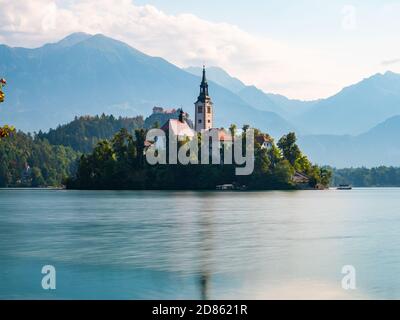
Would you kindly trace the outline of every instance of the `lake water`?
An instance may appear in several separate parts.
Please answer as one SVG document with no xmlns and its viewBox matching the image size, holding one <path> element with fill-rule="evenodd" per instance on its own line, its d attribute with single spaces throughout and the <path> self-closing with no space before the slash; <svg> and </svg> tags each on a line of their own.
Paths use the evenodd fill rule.
<svg viewBox="0 0 400 320">
<path fill-rule="evenodd" d="M 0 195 L 0 299 L 273 299 L 400 299 L 400 189 L 356 189 L 351 191 L 250 192 L 244 193 L 192 192 L 136 192 L 40 190 L 10 190 L 2 189 Z M 53 265 L 56 269 L 56 291 L 44 291 L 41 285 L 43 265 Z M 357 290 L 346 291 L 342 287 L 342 268 L 346 265 L 355 266 Z"/>
</svg>

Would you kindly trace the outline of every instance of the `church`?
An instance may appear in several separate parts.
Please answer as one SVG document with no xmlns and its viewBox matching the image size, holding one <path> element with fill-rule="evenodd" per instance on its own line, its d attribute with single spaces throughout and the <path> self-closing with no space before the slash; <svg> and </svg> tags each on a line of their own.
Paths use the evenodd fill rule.
<svg viewBox="0 0 400 320">
<path fill-rule="evenodd" d="M 200 92 L 196 102 L 195 103 L 195 120 L 193 124 L 185 118 L 189 115 L 180 108 L 180 114 L 178 119 L 170 119 L 163 125 L 161 129 L 166 132 L 171 129 L 173 134 L 178 137 L 185 137 L 192 138 L 195 134 L 214 129 L 214 106 L 209 93 L 209 88 L 207 79 L 205 66 L 203 66 L 202 78 L 200 86 Z M 230 134 L 227 130 L 218 128 L 218 137 L 219 141 L 232 142 L 232 138 Z"/>
</svg>

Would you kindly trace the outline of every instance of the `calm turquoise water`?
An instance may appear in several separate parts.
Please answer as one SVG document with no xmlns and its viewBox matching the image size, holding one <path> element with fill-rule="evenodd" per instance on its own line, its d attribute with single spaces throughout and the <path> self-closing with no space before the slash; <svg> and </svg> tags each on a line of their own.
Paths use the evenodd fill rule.
<svg viewBox="0 0 400 320">
<path fill-rule="evenodd" d="M 400 299 L 400 189 L 359 189 L 351 191 L 315 191 L 236 193 L 198 192 L 96 192 L 45 190 L 0 190 L 0 299 L 50 299 L 241 299 L 321 298 L 346 299 L 380 298 Z M 43 265 L 53 265 L 57 272 L 57 290 L 49 292 L 41 288 L 41 270 Z M 341 270 L 344 265 L 352 265 L 356 268 L 357 291 L 344 291 L 341 286 Z"/>
</svg>

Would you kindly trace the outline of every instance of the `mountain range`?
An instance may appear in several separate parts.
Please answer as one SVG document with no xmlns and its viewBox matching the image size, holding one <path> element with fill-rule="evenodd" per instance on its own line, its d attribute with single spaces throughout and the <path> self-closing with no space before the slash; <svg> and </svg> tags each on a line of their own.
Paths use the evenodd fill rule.
<svg viewBox="0 0 400 320">
<path fill-rule="evenodd" d="M 12 48 L 4 45 L 0 45 L 0 73 L 8 79 L 7 102 L 1 106 L 1 122 L 14 124 L 17 128 L 27 131 L 45 130 L 70 121 L 77 115 L 110 114 L 121 116 L 150 115 L 154 106 L 177 108 L 181 107 L 190 114 L 194 111 L 194 104 L 199 93 L 199 78 L 181 69 L 161 58 L 148 56 L 121 42 L 99 34 L 94 36 L 81 33 L 71 35 L 57 43 L 46 45 L 37 49 Z M 249 124 L 269 131 L 276 136 L 296 128 L 276 113 L 256 109 L 229 90 L 211 81 L 210 90 L 216 108 L 215 121 L 218 126 L 227 127 L 232 123 L 240 125 Z"/>
<path fill-rule="evenodd" d="M 301 115 L 298 120 L 303 126 L 308 128 L 309 132 L 315 134 L 360 134 L 368 130 L 379 123 L 384 121 L 389 118 L 400 114 L 400 75 L 392 72 L 387 72 L 384 74 L 377 74 L 351 86 L 345 88 L 337 94 L 327 99 L 320 101 L 307 112 Z"/>
<path fill-rule="evenodd" d="M 124 43 L 102 35 L 91 35 L 83 33 L 75 33 L 58 42 L 33 49 L 11 47 L 0 44 L 0 75 L 7 79 L 6 102 L 0 106 L 0 124 L 11 124 L 24 131 L 43 131 L 69 121 L 80 115 L 111 114 L 118 116 L 150 115 L 153 107 L 175 108 L 182 107 L 188 114 L 193 114 L 195 101 L 199 92 L 201 68 L 193 67 L 182 69 L 161 58 L 147 55 Z M 268 93 L 254 86 L 247 85 L 218 67 L 211 67 L 206 69 L 211 94 L 215 107 L 215 122 L 217 126 L 228 127 L 232 122 L 240 126 L 246 124 L 262 129 L 277 138 L 290 131 L 298 133 L 300 145 L 313 161 L 338 167 L 384 165 L 400 165 L 400 147 L 395 138 L 400 132 L 400 75 L 392 72 L 374 75 L 344 89 L 332 97 L 313 101 L 292 100 L 277 94 Z"/>
<path fill-rule="evenodd" d="M 247 86 L 241 82 L 241 86 L 237 85 L 237 78 L 231 78 L 223 69 L 212 67 L 209 78 L 235 92 L 245 101 L 259 109 L 274 112 L 296 125 L 300 145 L 303 151 L 315 162 L 322 165 L 328 165 L 340 168 L 345 167 L 371 167 L 383 165 L 394 166 L 400 166 L 400 142 L 397 138 L 400 134 L 400 75 L 392 72 L 377 74 L 358 83 L 344 89 L 336 95 L 325 99 L 310 101 L 291 100 L 283 96 L 266 93 L 253 86 Z M 187 71 L 194 73 L 199 73 L 200 68 L 188 68 Z"/>
<path fill-rule="evenodd" d="M 373 128 L 362 134 L 354 136 L 348 135 L 308 135 L 299 137 L 299 143 L 302 149 L 314 162 L 339 168 L 358 167 L 378 167 L 383 165 L 388 166 L 400 166 L 400 141 L 398 138 L 400 134 L 400 116 L 394 116 L 379 124 Z"/>
<path fill-rule="evenodd" d="M 259 110 L 273 112 L 290 121 L 296 122 L 296 116 L 297 116 L 311 109 L 318 101 L 305 101 L 290 99 L 282 95 L 269 93 L 266 93 L 254 86 L 248 86 L 238 79 L 231 76 L 225 71 L 218 67 L 208 67 L 207 72 L 208 78 L 220 85 L 228 89 L 234 93 L 247 103 Z M 186 71 L 195 75 L 200 75 L 203 69 L 199 67 L 189 67 L 184 69 Z"/>
</svg>

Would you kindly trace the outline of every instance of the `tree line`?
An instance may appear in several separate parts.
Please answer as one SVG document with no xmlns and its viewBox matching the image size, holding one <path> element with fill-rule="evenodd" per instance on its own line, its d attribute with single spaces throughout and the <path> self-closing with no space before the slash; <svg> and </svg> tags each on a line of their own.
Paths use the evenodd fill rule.
<svg viewBox="0 0 400 320">
<path fill-rule="evenodd" d="M 43 140 L 22 132 L 12 132 L 9 136 L 0 140 L 0 187 L 45 187 L 49 186 L 58 187 L 62 186 L 66 181 L 68 177 L 74 174 L 80 154 L 71 148 L 58 145 L 51 145 L 47 140 Z"/>
<path fill-rule="evenodd" d="M 146 189 L 187 190 L 214 190 L 217 185 L 230 184 L 245 185 L 251 190 L 295 189 L 297 185 L 293 181 L 293 175 L 298 171 L 309 177 L 309 187 L 313 188 L 317 186 L 329 186 L 331 173 L 328 169 L 313 165 L 301 151 L 296 143 L 296 137 L 293 132 L 281 138 L 277 144 L 273 142 L 271 148 L 263 148 L 261 144 L 256 141 L 255 150 L 255 168 L 253 174 L 246 176 L 235 176 L 235 165 L 149 165 L 145 160 L 145 146 L 146 130 L 142 129 L 136 130 L 132 136 L 126 129 L 122 129 L 110 140 L 104 140 L 98 143 L 92 153 L 81 156 L 75 177 L 68 179 L 67 187 L 71 189 Z M 256 135 L 264 135 L 260 130 L 255 130 Z M 231 131 L 235 130 L 233 125 Z"/>
<path fill-rule="evenodd" d="M 46 134 L 40 131 L 37 135 L 38 138 L 43 140 L 45 139 L 54 145 L 61 145 L 73 148 L 76 151 L 84 153 L 90 153 L 100 140 L 111 139 L 120 129 L 125 128 L 129 132 L 133 134 L 136 129 L 143 128 L 144 124 L 143 116 L 140 116 L 131 118 L 125 117 L 119 117 L 117 118 L 112 115 L 107 115 L 103 114 L 100 116 L 85 116 L 77 117 L 71 122 L 67 124 L 58 126 L 56 129 L 51 129 Z"/>
<path fill-rule="evenodd" d="M 332 169 L 333 173 L 332 185 L 337 186 L 341 184 L 349 184 L 355 187 L 400 187 L 400 168 L 396 167 L 392 167 L 380 166 L 382 167 L 370 168 L 358 168 L 336 169 Z"/>
<path fill-rule="evenodd" d="M 21 132 L 13 132 L 7 137 L 0 140 L 0 187 L 56 187 L 66 185 L 70 188 L 85 189 L 179 189 L 210 190 L 221 184 L 231 183 L 245 185 L 254 190 L 293 189 L 297 187 L 292 178 L 295 172 L 300 172 L 310 178 L 308 187 L 327 186 L 331 179 L 330 170 L 313 165 L 297 146 L 295 133 L 291 133 L 281 138 L 277 143 L 273 142 L 271 148 L 265 149 L 257 141 L 255 148 L 255 169 L 252 175 L 239 177 L 235 175 L 235 165 L 171 165 L 165 166 L 161 165 L 153 166 L 148 165 L 144 156 L 146 131 L 143 127 L 143 117 L 125 118 L 102 115 L 91 117 L 77 117 L 71 122 L 45 133 L 41 132 L 32 135 Z M 237 134 L 236 126 L 230 126 L 231 134 Z M 266 135 L 259 130 L 255 130 L 256 136 Z M 244 126 L 244 130 L 250 127 Z"/>
</svg>

